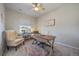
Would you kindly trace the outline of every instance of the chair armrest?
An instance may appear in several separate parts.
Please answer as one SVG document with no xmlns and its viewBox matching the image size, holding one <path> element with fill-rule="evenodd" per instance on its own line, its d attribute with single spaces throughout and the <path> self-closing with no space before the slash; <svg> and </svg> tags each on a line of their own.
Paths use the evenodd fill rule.
<svg viewBox="0 0 79 59">
<path fill-rule="evenodd" d="M 16 39 L 24 38 L 22 36 L 17 36 Z"/>
<path fill-rule="evenodd" d="M 7 40 L 7 42 L 13 42 L 15 40 Z"/>
<path fill-rule="evenodd" d="M 12 40 L 7 40 L 7 43 L 16 43 L 20 41 L 24 41 L 24 39 L 22 38 L 18 38 L 20 39 Z"/>
</svg>

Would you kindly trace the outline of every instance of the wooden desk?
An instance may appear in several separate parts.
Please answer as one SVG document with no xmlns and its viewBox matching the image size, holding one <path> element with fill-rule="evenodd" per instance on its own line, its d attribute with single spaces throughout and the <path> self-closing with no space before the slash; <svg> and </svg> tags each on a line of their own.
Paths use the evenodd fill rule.
<svg viewBox="0 0 79 59">
<path fill-rule="evenodd" d="M 52 47 L 53 50 L 54 39 L 55 41 L 56 36 L 43 35 L 32 35 L 31 37 L 38 41 L 43 42 L 47 44 L 51 47 Z"/>
</svg>

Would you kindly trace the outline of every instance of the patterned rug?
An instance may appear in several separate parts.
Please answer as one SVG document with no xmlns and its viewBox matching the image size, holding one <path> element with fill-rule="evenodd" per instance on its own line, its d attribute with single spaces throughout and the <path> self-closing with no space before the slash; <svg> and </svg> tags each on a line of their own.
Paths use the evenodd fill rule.
<svg viewBox="0 0 79 59">
<path fill-rule="evenodd" d="M 52 51 L 50 47 L 46 47 L 45 49 L 38 47 L 40 46 L 34 45 L 32 44 L 33 40 L 30 40 L 26 41 L 24 45 L 20 46 L 17 50 L 17 51 L 14 49 L 13 48 L 9 50 L 8 49 L 4 55 L 7 56 L 79 56 L 79 50 L 68 47 L 58 44 L 54 44 L 54 54 Z"/>
<path fill-rule="evenodd" d="M 26 46 L 26 44 L 24 47 L 25 51 L 26 51 L 28 56 L 43 56 L 52 55 L 53 52 L 51 51 L 53 51 L 52 48 L 44 44 L 43 45 L 41 41 L 39 44 L 34 44 L 32 41 L 31 45 Z"/>
<path fill-rule="evenodd" d="M 39 47 L 40 46 L 32 45 L 28 47 L 25 47 L 25 49 L 27 53 L 28 56 L 45 56 L 49 54 L 49 52 L 48 51 L 44 49 Z"/>
</svg>

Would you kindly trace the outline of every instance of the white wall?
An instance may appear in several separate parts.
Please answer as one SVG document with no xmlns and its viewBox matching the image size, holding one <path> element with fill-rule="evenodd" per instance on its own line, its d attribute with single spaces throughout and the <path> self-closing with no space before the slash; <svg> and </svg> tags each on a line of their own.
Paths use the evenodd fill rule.
<svg viewBox="0 0 79 59">
<path fill-rule="evenodd" d="M 43 34 L 47 34 L 49 30 L 50 32 L 50 34 L 55 35 L 56 35 L 56 42 L 60 42 L 71 46 L 79 48 L 79 4 L 64 4 L 62 7 L 56 10 L 51 12 L 48 14 L 44 16 L 39 18 L 38 21 L 38 27 L 39 31 Z M 48 18 L 49 19 L 49 15 L 51 19 L 54 19 L 55 17 L 56 21 L 56 25 L 51 27 L 52 28 L 48 28 L 47 25 L 48 20 L 47 22 Z"/>
<path fill-rule="evenodd" d="M 5 12 L 7 13 L 5 13 L 6 17 L 6 26 L 5 24 L 6 30 L 12 29 L 18 31 L 20 25 L 31 25 L 33 28 L 35 26 L 35 22 L 34 18 L 21 13 L 11 9 L 7 8 Z"/>
<path fill-rule="evenodd" d="M 56 35 L 56 42 L 60 42 L 66 44 L 71 45 L 71 46 L 79 48 L 79 4 L 64 4 L 62 7 L 54 11 L 53 11 L 46 15 L 39 18 L 37 22 L 36 20 L 38 19 L 35 20 L 35 18 L 25 15 L 16 11 L 10 9 L 6 9 L 6 24 L 5 22 L 6 26 L 5 24 L 6 29 L 13 29 L 17 31 L 18 31 L 19 26 L 22 25 L 31 25 L 35 27 L 36 26 L 37 26 L 39 31 L 43 34 L 48 34 L 48 32 L 49 30 L 51 35 Z M 52 28 L 47 27 L 49 17 L 52 19 L 54 19 L 55 17 L 56 21 L 56 25 L 51 27 Z"/>
<path fill-rule="evenodd" d="M 3 32 L 5 28 L 4 27 L 5 18 L 4 15 L 5 17 L 4 10 L 4 5 L 2 4 L 0 4 L 0 55 L 2 55 L 2 32 Z M 1 14 L 2 14 L 2 15 L 1 16 Z"/>
</svg>

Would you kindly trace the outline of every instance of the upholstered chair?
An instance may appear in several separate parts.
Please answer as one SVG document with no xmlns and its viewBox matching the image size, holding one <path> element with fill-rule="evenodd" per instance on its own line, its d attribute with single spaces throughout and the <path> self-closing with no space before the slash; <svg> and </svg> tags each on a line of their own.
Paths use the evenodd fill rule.
<svg viewBox="0 0 79 59">
<path fill-rule="evenodd" d="M 6 40 L 8 49 L 10 47 L 15 47 L 17 50 L 17 46 L 23 43 L 24 41 L 25 40 L 21 37 L 18 37 L 16 33 L 16 31 L 12 30 L 7 30 L 6 33 Z"/>
</svg>

